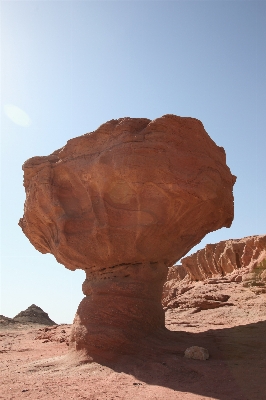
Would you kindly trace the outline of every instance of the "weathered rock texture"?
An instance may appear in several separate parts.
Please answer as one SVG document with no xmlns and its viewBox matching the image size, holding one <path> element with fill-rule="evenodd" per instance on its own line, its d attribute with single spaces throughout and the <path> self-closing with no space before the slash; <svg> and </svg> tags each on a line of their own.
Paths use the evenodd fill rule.
<svg viewBox="0 0 266 400">
<path fill-rule="evenodd" d="M 50 318 L 47 313 L 46 313 L 39 307 L 34 304 L 33 304 L 25 310 L 16 315 L 13 319 L 14 322 L 27 323 L 34 323 L 46 325 L 56 325 L 56 323 L 50 319 Z"/>
<path fill-rule="evenodd" d="M 234 239 L 220 242 L 217 244 L 209 244 L 203 249 L 181 260 L 182 265 L 177 265 L 169 268 L 166 282 L 163 290 L 162 303 L 164 307 L 169 308 L 181 307 L 182 308 L 193 308 L 198 311 L 232 305 L 229 301 L 229 296 L 218 293 L 212 293 L 201 285 L 195 283 L 202 282 L 212 285 L 233 282 L 238 282 L 246 287 L 250 287 L 252 291 L 258 294 L 262 293 L 266 293 L 266 235 L 260 235 L 258 236 L 252 236 L 241 239 Z"/>
<path fill-rule="evenodd" d="M 15 324 L 15 321 L 11 318 L 3 316 L 5 315 L 0 315 L 0 327 L 3 326 L 9 325 L 11 324 Z"/>
<path fill-rule="evenodd" d="M 210 138 L 199 120 L 166 115 L 155 120 L 126 118 L 108 121 L 93 132 L 68 141 L 65 147 L 46 157 L 33 157 L 23 165 L 26 196 L 24 215 L 19 224 L 33 245 L 42 253 L 52 253 L 58 261 L 71 270 L 84 269 L 87 276 L 82 288 L 86 297 L 81 302 L 76 315 L 71 340 L 74 348 L 87 350 L 90 354 L 105 353 L 107 349 L 124 352 L 129 343 L 164 326 L 164 313 L 160 303 L 163 284 L 166 278 L 168 268 L 183 256 L 209 232 L 231 224 L 233 217 L 233 200 L 232 189 L 235 179 L 226 165 L 224 149 L 217 146 Z"/>
<path fill-rule="evenodd" d="M 41 340 L 44 342 L 42 343 L 54 342 L 65 343 L 69 346 L 69 341 L 70 329 L 69 325 L 62 324 L 60 325 L 55 325 L 50 327 L 40 328 L 37 333 L 37 334 L 34 339 L 37 340 Z"/>
<path fill-rule="evenodd" d="M 195 359 L 200 360 L 206 360 L 209 358 L 209 354 L 208 350 L 202 347 L 194 346 L 191 347 L 186 349 L 184 356 L 187 358 Z"/>
<path fill-rule="evenodd" d="M 240 239 L 235 239 L 222 241 L 217 244 L 209 244 L 203 249 L 189 256 L 182 259 L 182 266 L 187 272 L 191 281 L 203 280 L 214 276 L 221 275 L 223 276 L 243 267 L 248 267 L 252 269 L 259 268 L 261 261 L 266 259 L 266 235 L 262 235 L 258 236 L 253 236 Z"/>
</svg>

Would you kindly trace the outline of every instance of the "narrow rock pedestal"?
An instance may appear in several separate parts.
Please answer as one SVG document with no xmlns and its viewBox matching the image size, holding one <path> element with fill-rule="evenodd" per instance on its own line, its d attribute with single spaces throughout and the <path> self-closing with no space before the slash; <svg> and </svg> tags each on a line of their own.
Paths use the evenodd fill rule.
<svg viewBox="0 0 266 400">
<path fill-rule="evenodd" d="M 111 355 L 135 352 L 139 340 L 165 327 L 165 315 L 161 303 L 163 285 L 166 279 L 168 267 L 162 262 L 145 262 L 147 263 L 123 264 L 109 267 L 94 273 L 86 269 L 87 277 L 83 284 L 83 292 L 86 296 L 80 303 L 74 320 L 70 342 L 70 348 L 77 350 L 86 350 L 91 357 L 113 357 Z"/>
</svg>

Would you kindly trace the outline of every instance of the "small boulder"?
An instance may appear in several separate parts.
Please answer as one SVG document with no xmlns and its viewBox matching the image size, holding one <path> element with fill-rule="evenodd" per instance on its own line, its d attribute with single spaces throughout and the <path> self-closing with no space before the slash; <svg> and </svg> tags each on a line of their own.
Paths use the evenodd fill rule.
<svg viewBox="0 0 266 400">
<path fill-rule="evenodd" d="M 202 347 L 197 346 L 194 346 L 187 348 L 185 351 L 184 357 L 187 358 L 195 359 L 200 360 L 206 360 L 209 358 L 209 354 L 208 350 Z"/>
</svg>

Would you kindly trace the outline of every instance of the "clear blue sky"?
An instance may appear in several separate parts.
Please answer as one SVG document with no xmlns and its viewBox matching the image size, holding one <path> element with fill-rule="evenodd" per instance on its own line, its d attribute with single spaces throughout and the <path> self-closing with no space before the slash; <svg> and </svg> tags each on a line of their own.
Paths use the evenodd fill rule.
<svg viewBox="0 0 266 400">
<path fill-rule="evenodd" d="M 24 194 L 21 166 L 26 159 L 38 155 L 46 155 L 63 146 L 68 139 L 94 130 L 105 121 L 126 116 L 156 118 L 168 113 L 199 118 L 214 141 L 226 149 L 228 166 L 238 178 L 235 187 L 235 217 L 232 227 L 209 234 L 196 249 L 221 240 L 266 233 L 266 165 L 265 160 L 266 138 L 265 120 L 266 104 L 266 1 L 215 1 L 1 1 L 1 155 L 2 165 L 1 192 L 2 196 L 1 211 L 2 244 L 1 273 L 1 314 L 11 317 L 33 303 L 41 307 L 58 323 L 71 322 L 82 296 L 81 285 L 84 278 L 84 271 L 71 272 L 56 262 L 52 255 L 43 255 L 33 248 L 16 223 L 23 214 Z"/>
</svg>

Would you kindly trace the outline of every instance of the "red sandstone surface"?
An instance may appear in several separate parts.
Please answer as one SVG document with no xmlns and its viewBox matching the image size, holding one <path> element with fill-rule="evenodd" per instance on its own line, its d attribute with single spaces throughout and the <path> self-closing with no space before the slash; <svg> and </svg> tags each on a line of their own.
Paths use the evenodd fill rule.
<svg viewBox="0 0 266 400">
<path fill-rule="evenodd" d="M 204 285 L 206 284 L 227 283 L 234 282 L 241 283 L 241 287 L 249 287 L 254 293 L 259 294 L 266 293 L 266 235 L 260 235 L 247 237 L 240 239 L 234 239 L 220 242 L 216 244 L 209 244 L 204 248 L 189 256 L 182 259 L 180 265 L 169 267 L 167 280 L 164 286 L 162 301 L 165 308 L 174 308 L 178 307 L 185 308 L 194 308 L 199 310 L 203 309 L 225 307 L 232 305 L 228 296 L 213 290 L 212 294 L 208 292 L 205 296 Z"/>
<path fill-rule="evenodd" d="M 231 224 L 233 217 L 233 201 L 232 188 L 235 180 L 226 164 L 224 149 L 216 145 L 206 132 L 201 122 L 197 119 L 166 115 L 152 121 L 147 119 L 127 118 L 109 121 L 102 125 L 94 132 L 69 140 L 65 146 L 46 157 L 34 157 L 25 162 L 23 166 L 26 195 L 24 215 L 20 222 L 23 231 L 37 249 L 43 253 L 52 253 L 60 263 L 72 270 L 77 268 L 89 270 L 91 274 L 108 275 L 106 269 L 123 263 L 152 262 L 163 261 L 171 265 L 183 256 L 209 232 Z"/>
<path fill-rule="evenodd" d="M 194 314 L 194 309 L 173 308 L 166 311 L 166 327 L 174 332 L 177 343 L 176 353 L 166 352 L 145 359 L 136 357 L 123 356 L 113 364 L 106 365 L 95 362 L 73 366 L 66 363 L 57 364 L 58 359 L 68 353 L 68 343 L 71 325 L 61 325 L 53 327 L 19 325 L 14 329 L 13 324 L 0 329 L 0 399 L 6 400 L 29 399 L 33 400 L 42 399 L 52 400 L 56 399 L 111 400 L 147 400 L 265 400 L 266 386 L 265 376 L 266 364 L 266 344 L 265 340 L 266 322 L 266 294 L 255 294 L 250 287 L 244 287 L 238 282 L 226 282 L 222 281 L 217 283 L 201 283 L 207 293 L 221 293 L 230 297 L 230 301 L 234 305 L 227 307 L 203 310 Z M 184 353 L 187 348 L 196 345 L 208 349 L 211 357 L 205 361 L 194 360 L 185 358 Z"/>
<path fill-rule="evenodd" d="M 80 304 L 74 322 L 70 340 L 72 354 L 87 360 L 110 359 L 120 354 L 134 354 L 138 351 L 144 358 L 151 355 L 159 344 L 161 354 L 173 345 L 172 351 L 176 351 L 175 336 L 165 329 L 165 318 L 161 303 L 163 285 L 166 279 L 168 268 L 184 255 L 209 232 L 231 224 L 233 217 L 233 197 L 232 190 L 235 179 L 226 164 L 224 149 L 216 145 L 206 132 L 201 122 L 196 119 L 166 115 L 155 120 L 128 118 L 108 121 L 94 132 L 69 140 L 65 146 L 46 157 L 33 157 L 23 165 L 26 196 L 24 215 L 19 224 L 24 232 L 36 249 L 43 253 L 52 253 L 58 261 L 71 270 L 84 269 L 86 274 L 83 290 L 85 297 Z"/>
<path fill-rule="evenodd" d="M 0 354 L 1 358 L 0 375 L 0 399 L 66 399 L 107 400 L 111 399 L 190 400 L 265 400 L 266 386 L 265 376 L 266 364 L 266 344 L 265 340 L 266 322 L 266 293 L 262 290 L 265 286 L 265 235 L 228 241 L 222 246 L 215 245 L 213 248 L 227 249 L 230 255 L 228 262 L 236 267 L 230 272 L 230 265 L 224 275 L 218 273 L 200 281 L 187 280 L 190 275 L 181 267 L 169 268 L 168 280 L 165 285 L 166 292 L 168 282 L 172 287 L 171 297 L 165 307 L 166 327 L 174 334 L 175 352 L 172 343 L 161 352 L 154 344 L 154 351 L 146 358 L 139 354 L 130 356 L 122 355 L 115 360 L 99 364 L 95 362 L 72 364 L 67 356 L 71 331 L 71 325 L 43 326 L 32 324 L 26 325 L 7 318 L 0 319 Z M 210 356 L 209 360 L 203 361 L 184 358 L 185 350 L 192 346 L 198 346 L 207 349 Z M 239 267 L 228 248 L 242 250 L 241 258 L 246 263 Z M 249 249 L 250 257 L 244 257 L 246 245 Z M 212 255 L 217 257 L 218 253 L 214 251 Z M 245 245 L 235 246 L 240 242 Z M 167 298 L 162 299 L 165 304 Z M 222 250 L 220 255 L 225 254 Z"/>
<path fill-rule="evenodd" d="M 235 239 L 222 241 L 217 244 L 209 244 L 203 249 L 198 251 L 192 255 L 182 259 L 182 265 L 187 272 L 191 281 L 202 280 L 219 275 L 223 276 L 230 273 L 235 272 L 242 268 L 248 268 L 250 272 L 257 270 L 264 269 L 266 266 L 265 262 L 266 258 L 266 235 L 261 235 L 257 236 L 252 236 L 240 239 Z"/>
</svg>

